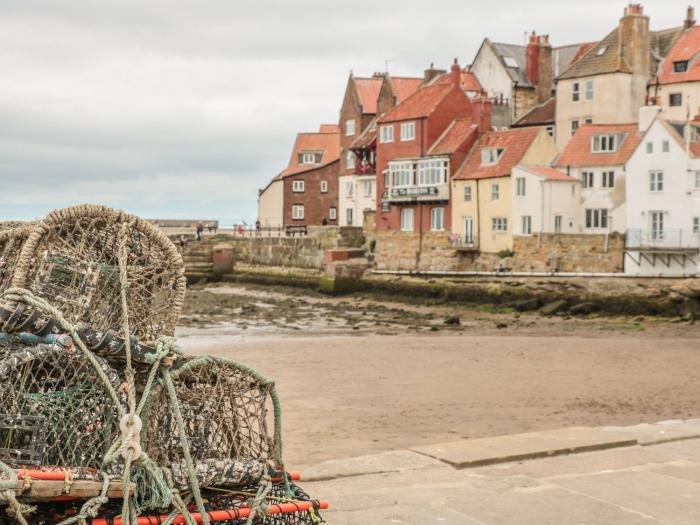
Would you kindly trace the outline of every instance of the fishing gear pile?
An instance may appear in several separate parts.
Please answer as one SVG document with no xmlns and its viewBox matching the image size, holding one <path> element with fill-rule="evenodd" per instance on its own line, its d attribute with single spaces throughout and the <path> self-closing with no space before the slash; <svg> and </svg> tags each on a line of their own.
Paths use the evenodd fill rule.
<svg viewBox="0 0 700 525">
<path fill-rule="evenodd" d="M 152 224 L 125 212 L 93 204 L 52 211 L 44 220 L 33 223 L 0 223 L 0 525 L 61 525 L 242 524 L 299 525 L 323 523 L 318 511 L 328 505 L 312 499 L 293 482 L 298 478 L 285 470 L 282 458 L 281 409 L 274 383 L 243 363 L 212 356 L 189 357 L 177 345 L 173 336 L 187 288 L 182 257 L 166 236 Z"/>
</svg>

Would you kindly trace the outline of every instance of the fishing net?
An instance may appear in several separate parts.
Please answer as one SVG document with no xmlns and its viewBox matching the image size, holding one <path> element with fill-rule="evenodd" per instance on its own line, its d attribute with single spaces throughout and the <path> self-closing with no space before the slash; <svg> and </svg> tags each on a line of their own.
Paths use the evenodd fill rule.
<svg viewBox="0 0 700 525">
<path fill-rule="evenodd" d="M 44 221 L 18 229 L 0 225 L 0 507 L 6 506 L 9 518 L 0 511 L 0 524 L 50 525 L 135 523 L 137 517 L 148 517 L 148 523 L 162 523 L 169 515 L 179 515 L 177 523 L 258 523 L 282 525 L 321 523 L 317 510 L 325 506 L 312 500 L 283 473 L 281 433 L 281 410 L 273 382 L 241 363 L 209 356 L 194 358 L 184 356 L 172 337 L 184 297 L 185 283 L 182 259 L 170 241 L 150 224 L 127 213 L 99 206 L 85 205 L 52 212 Z M 70 481 L 78 479 L 84 492 L 71 501 L 51 499 L 32 508 L 25 503 L 35 500 L 30 477 L 42 480 L 63 480 L 70 495 Z"/>
<path fill-rule="evenodd" d="M 118 418 L 114 400 L 98 376 L 93 364 L 74 348 L 56 343 L 31 346 L 14 343 L 15 348 L 0 361 L 0 460 L 13 468 L 59 466 L 75 473 L 77 478 L 100 469 L 106 452 L 118 434 Z M 115 372 L 102 360 L 98 359 L 99 367 L 115 391 L 119 388 L 119 380 Z"/>
<path fill-rule="evenodd" d="M 15 268 L 11 286 L 26 289 L 60 307 L 62 314 L 70 323 L 87 325 L 96 333 L 121 332 L 127 319 L 131 336 L 146 343 L 153 342 L 160 336 L 173 334 L 184 296 L 185 288 L 184 268 L 181 257 L 174 245 L 153 225 L 130 214 L 100 206 L 84 205 L 52 212 L 35 227 L 27 239 Z M 122 286 L 128 286 L 125 309 L 122 301 L 121 292 Z"/>
</svg>

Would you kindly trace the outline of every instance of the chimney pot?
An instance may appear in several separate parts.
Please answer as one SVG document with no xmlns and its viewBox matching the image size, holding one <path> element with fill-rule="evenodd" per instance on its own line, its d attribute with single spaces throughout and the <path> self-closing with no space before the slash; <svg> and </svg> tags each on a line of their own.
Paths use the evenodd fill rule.
<svg viewBox="0 0 700 525">
<path fill-rule="evenodd" d="M 696 22 L 696 21 L 694 17 L 694 7 L 692 6 L 688 6 L 686 19 L 684 22 L 684 26 L 687 30 L 688 29 L 694 26 Z"/>
</svg>

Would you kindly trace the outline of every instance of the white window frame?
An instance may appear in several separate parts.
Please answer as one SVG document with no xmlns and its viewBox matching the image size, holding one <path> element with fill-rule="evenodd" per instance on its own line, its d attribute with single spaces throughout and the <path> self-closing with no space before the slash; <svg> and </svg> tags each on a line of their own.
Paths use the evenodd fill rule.
<svg viewBox="0 0 700 525">
<path fill-rule="evenodd" d="M 670 141 L 666 139 L 665 139 L 663 140 L 662 141 L 662 153 L 668 153 L 670 150 Z"/>
<path fill-rule="evenodd" d="M 652 193 L 662 193 L 664 189 L 664 172 L 661 170 L 653 170 L 649 172 L 649 191 Z"/>
<path fill-rule="evenodd" d="M 302 180 L 294 180 L 292 183 L 292 189 L 293 193 L 304 193 L 305 189 L 305 182 Z"/>
<path fill-rule="evenodd" d="M 414 178 L 415 170 L 413 161 L 394 161 L 389 163 L 389 181 L 392 188 L 410 187 L 414 185 Z"/>
<path fill-rule="evenodd" d="M 410 141 L 415 140 L 416 134 L 416 126 L 415 121 L 401 123 L 400 128 L 400 141 Z"/>
<path fill-rule="evenodd" d="M 664 211 L 654 210 L 649 212 L 649 230 L 651 239 L 656 241 L 663 240 L 664 236 Z"/>
<path fill-rule="evenodd" d="M 581 176 L 582 188 L 588 189 L 589 188 L 593 188 L 595 179 L 593 171 L 582 171 Z"/>
<path fill-rule="evenodd" d="M 346 219 L 347 225 L 352 226 L 354 222 L 354 209 L 352 208 L 347 208 L 346 211 Z"/>
<path fill-rule="evenodd" d="M 593 79 L 590 79 L 585 81 L 585 99 L 588 101 L 593 100 L 594 94 L 594 83 Z"/>
<path fill-rule="evenodd" d="M 302 163 L 303 165 L 310 164 L 316 164 L 316 153 L 314 152 L 302 152 Z"/>
<path fill-rule="evenodd" d="M 336 220 L 337 218 L 337 208 L 335 207 L 331 207 L 329 210 L 329 219 L 332 220 Z"/>
<path fill-rule="evenodd" d="M 570 127 L 571 131 L 571 136 L 574 136 L 579 127 L 579 121 L 578 119 L 574 119 L 572 120 L 571 121 Z"/>
<path fill-rule="evenodd" d="M 320 182 L 320 192 L 323 193 L 327 193 L 328 191 L 328 182 L 324 180 Z"/>
<path fill-rule="evenodd" d="M 464 202 L 471 202 L 472 200 L 472 190 L 471 186 L 465 184 L 463 198 L 464 196 Z"/>
<path fill-rule="evenodd" d="M 521 216 L 521 229 L 522 235 L 530 235 L 532 232 L 532 219 L 530 215 L 525 215 Z"/>
<path fill-rule="evenodd" d="M 526 194 L 526 178 L 524 177 L 517 177 L 516 180 L 516 195 L 519 196 L 525 196 Z"/>
<path fill-rule="evenodd" d="M 490 147 L 481 149 L 481 165 L 494 165 L 498 163 L 504 152 L 504 148 Z"/>
<path fill-rule="evenodd" d="M 296 204 L 292 206 L 292 219 L 295 220 L 303 220 L 305 215 L 304 205 L 302 204 Z"/>
<path fill-rule="evenodd" d="M 351 199 L 353 198 L 354 194 L 354 182 L 352 181 L 346 181 L 346 186 L 345 190 L 346 198 Z"/>
<path fill-rule="evenodd" d="M 348 136 L 354 136 L 356 132 L 355 119 L 348 119 L 345 124 L 345 135 Z"/>
<path fill-rule="evenodd" d="M 354 169 L 355 167 L 355 156 L 353 151 L 351 150 L 347 150 L 346 159 L 346 169 Z"/>
<path fill-rule="evenodd" d="M 380 126 L 380 143 L 392 143 L 394 140 L 394 128 L 393 123 L 389 125 L 384 125 Z"/>
<path fill-rule="evenodd" d="M 431 209 L 431 231 L 444 231 L 445 227 L 445 207 L 436 207 Z"/>
<path fill-rule="evenodd" d="M 402 208 L 400 214 L 400 227 L 402 231 L 414 231 L 414 212 L 413 208 Z"/>
<path fill-rule="evenodd" d="M 653 142 L 649 141 L 645 143 L 646 153 L 647 154 L 653 154 Z"/>
<path fill-rule="evenodd" d="M 505 217 L 492 217 L 491 221 L 492 223 L 492 233 L 497 234 L 502 234 L 507 233 L 507 227 L 508 219 Z"/>
<path fill-rule="evenodd" d="M 448 160 L 444 159 L 422 159 L 418 163 L 417 186 L 433 186 L 447 183 L 448 179 Z"/>
<path fill-rule="evenodd" d="M 597 134 L 592 137 L 591 142 L 591 149 L 592 153 L 613 153 L 618 150 L 619 136 L 616 134 Z"/>
<path fill-rule="evenodd" d="M 361 182 L 363 182 L 363 187 L 364 191 L 363 193 L 365 197 L 372 197 L 374 193 L 374 184 L 372 180 L 366 180 Z"/>
<path fill-rule="evenodd" d="M 492 201 L 499 200 L 500 196 L 500 187 L 498 183 L 492 183 L 491 186 L 491 199 Z"/>
<path fill-rule="evenodd" d="M 700 234 L 700 216 L 694 216 L 696 217 L 692 217 L 692 233 L 695 234 Z"/>
<path fill-rule="evenodd" d="M 615 170 L 602 171 L 602 187 L 608 189 L 615 187 Z"/>
<path fill-rule="evenodd" d="M 557 214 L 558 215 L 554 215 L 554 233 L 561 233 L 562 229 L 562 216 Z"/>
<path fill-rule="evenodd" d="M 585 216 L 584 225 L 586 229 L 607 229 L 609 224 L 609 219 L 610 219 L 608 210 L 604 208 L 587 208 L 585 211 Z"/>
</svg>

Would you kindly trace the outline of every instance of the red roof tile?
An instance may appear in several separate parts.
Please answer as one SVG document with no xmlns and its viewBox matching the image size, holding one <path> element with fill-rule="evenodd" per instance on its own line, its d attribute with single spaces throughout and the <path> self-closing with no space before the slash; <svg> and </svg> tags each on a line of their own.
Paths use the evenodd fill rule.
<svg viewBox="0 0 700 525">
<path fill-rule="evenodd" d="M 455 119 L 431 147 L 427 153 L 428 156 L 437 155 L 447 155 L 451 154 L 477 133 L 478 127 L 469 117 L 462 119 Z"/>
<path fill-rule="evenodd" d="M 425 86 L 419 89 L 405 100 L 379 119 L 379 123 L 398 121 L 425 117 L 429 116 L 437 106 L 447 95 L 454 87 L 450 84 L 436 84 Z"/>
<path fill-rule="evenodd" d="M 423 82 L 423 78 L 407 77 L 396 77 L 391 76 L 389 77 L 392 87 L 398 105 L 418 90 Z"/>
<path fill-rule="evenodd" d="M 287 168 L 280 174 L 282 178 L 292 175 L 298 174 L 325 166 L 340 159 L 340 133 L 298 133 L 291 157 Z M 298 161 L 298 155 L 304 152 L 318 152 L 322 153 L 321 161 L 316 164 L 306 164 L 300 165 Z"/>
<path fill-rule="evenodd" d="M 621 165 L 625 164 L 639 143 L 641 139 L 637 124 L 587 124 L 580 127 L 567 144 L 557 162 L 557 166 L 562 167 L 569 166 L 576 167 Z M 623 141 L 616 152 L 608 153 L 593 153 L 591 146 L 593 136 L 607 133 L 624 133 Z"/>
<path fill-rule="evenodd" d="M 695 26 L 684 31 L 677 40 L 661 64 L 659 69 L 658 78 L 658 83 L 663 84 L 682 82 L 696 81 L 700 80 L 700 27 Z M 685 72 L 674 73 L 674 63 L 679 61 L 688 61 L 688 70 Z"/>
<path fill-rule="evenodd" d="M 364 114 L 374 114 L 377 110 L 377 101 L 382 85 L 383 79 L 379 77 L 374 77 L 372 78 L 355 78 L 355 84 L 362 108 Z"/>
<path fill-rule="evenodd" d="M 461 72 L 461 77 L 460 81 L 462 89 L 466 91 L 481 92 L 482 87 L 475 75 L 465 68 Z M 451 73 L 445 73 L 436 79 L 434 83 L 446 84 L 452 82 Z"/>
<path fill-rule="evenodd" d="M 483 134 L 462 165 L 455 174 L 454 179 L 461 180 L 491 178 L 509 176 L 513 167 L 519 163 L 542 128 L 531 127 L 517 128 L 504 131 L 490 132 Z M 505 148 L 497 164 L 482 166 L 481 161 L 481 151 L 486 148 Z"/>
<path fill-rule="evenodd" d="M 577 178 L 569 176 L 565 172 L 549 166 L 518 166 L 521 168 L 531 173 L 548 179 L 549 180 L 573 182 L 580 181 Z"/>
</svg>

